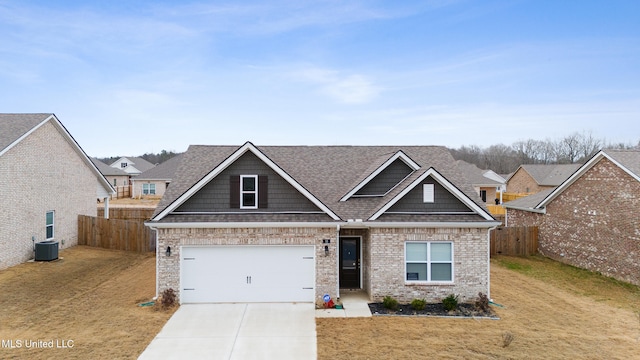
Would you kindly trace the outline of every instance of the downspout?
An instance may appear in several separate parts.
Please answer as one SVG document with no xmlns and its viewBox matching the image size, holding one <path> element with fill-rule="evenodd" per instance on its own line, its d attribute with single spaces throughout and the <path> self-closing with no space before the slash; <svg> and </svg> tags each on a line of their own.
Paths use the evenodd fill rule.
<svg viewBox="0 0 640 360">
<path fill-rule="evenodd" d="M 491 275 L 490 277 L 491 261 L 490 255 L 491 253 L 491 231 L 497 228 L 497 226 L 495 226 L 488 229 L 487 237 L 489 245 L 487 251 L 487 297 L 491 302 L 492 300 L 490 295 L 491 287 Z"/>
<path fill-rule="evenodd" d="M 340 266 L 339 249 L 340 243 L 339 244 L 340 234 L 340 226 L 338 223 L 336 231 L 336 276 L 337 274 L 336 281 L 337 279 L 336 286 L 336 298 L 339 299 L 340 297 L 340 286 L 339 282 Z"/>
<path fill-rule="evenodd" d="M 156 272 L 155 270 L 156 276 L 156 293 L 154 298 L 153 299 L 154 301 L 158 299 L 159 297 L 159 278 L 158 274 L 159 262 L 159 255 L 158 236 L 158 232 L 157 228 L 150 226 L 149 227 L 153 232 L 154 230 L 155 238 L 155 243 L 156 251 L 155 249 L 156 267 Z"/>
</svg>

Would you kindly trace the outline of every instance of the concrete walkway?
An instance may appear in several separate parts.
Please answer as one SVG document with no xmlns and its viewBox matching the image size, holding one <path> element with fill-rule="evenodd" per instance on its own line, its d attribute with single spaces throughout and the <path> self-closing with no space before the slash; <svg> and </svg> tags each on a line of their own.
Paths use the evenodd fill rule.
<svg viewBox="0 0 640 360">
<path fill-rule="evenodd" d="M 253 304 L 187 304 L 180 307 L 138 359 L 225 359 L 229 360 L 244 359 L 313 359 L 317 358 L 315 315 L 314 304 L 268 303 L 257 303 Z"/>
<path fill-rule="evenodd" d="M 369 299 L 367 293 L 363 291 L 352 291 L 344 290 L 340 299 L 343 305 L 343 309 L 320 309 L 316 310 L 316 317 L 320 318 L 335 317 L 371 317 L 372 314 L 368 306 Z"/>
</svg>

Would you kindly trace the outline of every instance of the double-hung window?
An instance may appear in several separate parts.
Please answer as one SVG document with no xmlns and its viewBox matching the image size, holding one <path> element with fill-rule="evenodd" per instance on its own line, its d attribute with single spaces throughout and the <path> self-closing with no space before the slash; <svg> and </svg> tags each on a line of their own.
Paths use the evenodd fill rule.
<svg viewBox="0 0 640 360">
<path fill-rule="evenodd" d="M 46 240 L 49 240 L 54 238 L 54 230 L 55 212 L 53 211 L 50 211 L 46 212 Z"/>
<path fill-rule="evenodd" d="M 406 281 L 417 282 L 453 282 L 453 243 L 449 242 L 405 242 Z"/>
<path fill-rule="evenodd" d="M 258 209 L 258 175 L 240 175 L 240 209 Z"/>
<path fill-rule="evenodd" d="M 156 193 L 156 188 L 155 184 L 150 184 L 147 183 L 143 184 L 143 195 L 155 195 Z"/>
</svg>

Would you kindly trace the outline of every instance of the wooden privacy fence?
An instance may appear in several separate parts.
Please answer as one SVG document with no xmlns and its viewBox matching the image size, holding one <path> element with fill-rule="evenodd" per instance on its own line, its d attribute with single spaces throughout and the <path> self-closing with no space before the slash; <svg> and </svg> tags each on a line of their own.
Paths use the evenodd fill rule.
<svg viewBox="0 0 640 360">
<path fill-rule="evenodd" d="M 148 252 L 155 251 L 155 237 L 152 230 L 145 226 L 143 221 L 112 219 L 105 219 L 102 217 L 97 217 L 78 215 L 78 244 L 117 250 L 123 250 L 141 252 Z"/>
<path fill-rule="evenodd" d="M 109 207 L 109 218 L 111 219 L 130 220 L 134 220 L 143 222 L 149 220 L 152 216 L 155 210 L 154 208 L 115 208 Z M 104 208 L 98 208 L 97 217 L 104 217 Z"/>
<path fill-rule="evenodd" d="M 525 256 L 537 254 L 538 249 L 538 226 L 532 226 L 528 227 L 524 226 L 518 227 L 499 227 L 491 231 L 490 236 L 490 255 L 493 256 L 499 255 L 520 256 Z"/>
<path fill-rule="evenodd" d="M 487 208 L 492 215 L 503 215 L 503 217 L 506 213 L 506 212 L 505 208 L 501 205 L 487 205 Z"/>
<path fill-rule="evenodd" d="M 502 199 L 503 203 L 506 202 L 516 200 L 520 198 L 528 196 L 534 193 L 506 193 L 506 192 L 502 194 Z"/>
<path fill-rule="evenodd" d="M 131 185 L 127 185 L 123 186 L 118 186 L 114 187 L 116 191 L 116 194 L 111 197 L 113 199 L 115 195 L 116 200 L 117 199 L 123 198 L 127 198 L 131 197 Z"/>
</svg>

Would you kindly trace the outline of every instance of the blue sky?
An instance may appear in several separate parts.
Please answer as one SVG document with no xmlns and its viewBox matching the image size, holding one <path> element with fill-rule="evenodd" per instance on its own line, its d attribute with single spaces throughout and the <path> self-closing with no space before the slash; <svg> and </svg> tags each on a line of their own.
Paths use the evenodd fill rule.
<svg viewBox="0 0 640 360">
<path fill-rule="evenodd" d="M 258 145 L 409 144 L 450 146 L 507 144 L 526 139 L 557 139 L 575 132 L 587 132 L 611 142 L 637 143 L 640 139 L 640 1 L 520 1 L 516 0 L 456 1 L 191 1 L 0 1 L 0 112 L 54 112 L 90 156 L 135 155 L 163 150 L 185 151 L 189 144 L 241 144 L 249 140 Z"/>
</svg>

